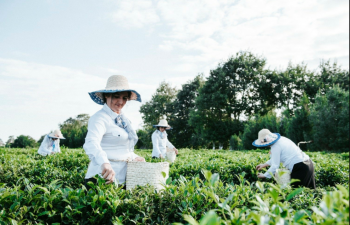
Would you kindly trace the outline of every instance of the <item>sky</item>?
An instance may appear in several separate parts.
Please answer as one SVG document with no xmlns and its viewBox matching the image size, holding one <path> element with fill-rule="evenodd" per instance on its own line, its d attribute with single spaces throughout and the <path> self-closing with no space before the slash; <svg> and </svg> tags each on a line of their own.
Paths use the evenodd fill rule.
<svg viewBox="0 0 350 225">
<path fill-rule="evenodd" d="M 6 142 L 9 136 L 29 135 L 37 140 L 43 135 L 55 129 L 67 119 L 86 112 L 91 116 L 102 108 L 90 99 L 88 93 L 105 88 L 108 77 L 112 75 L 125 75 L 129 81 L 129 86 L 141 93 L 142 103 L 128 102 L 123 110 L 131 120 L 135 129 L 142 128 L 142 119 L 139 110 L 141 105 L 150 100 L 160 82 L 165 81 L 178 88 L 199 74 L 209 75 L 211 69 L 215 69 L 219 63 L 240 51 L 250 51 L 266 58 L 268 69 L 285 69 L 289 63 L 307 63 L 309 70 L 316 70 L 322 59 L 335 61 L 345 69 L 349 70 L 349 0 L 310 0 L 306 1 L 266 0 L 214 0 L 101 0 L 97 1 L 85 0 L 70 1 L 66 0 L 0 0 L 0 139 Z"/>
</svg>

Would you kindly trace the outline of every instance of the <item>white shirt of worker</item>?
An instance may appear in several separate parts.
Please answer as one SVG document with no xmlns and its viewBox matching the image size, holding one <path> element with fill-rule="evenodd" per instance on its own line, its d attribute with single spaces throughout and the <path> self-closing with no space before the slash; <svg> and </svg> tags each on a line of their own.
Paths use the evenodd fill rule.
<svg viewBox="0 0 350 225">
<path fill-rule="evenodd" d="M 90 163 L 85 178 L 86 179 L 93 177 L 97 174 L 102 174 L 101 166 L 105 163 L 110 163 L 115 173 L 116 182 L 120 184 L 125 182 L 126 178 L 127 164 L 126 162 L 115 162 L 108 160 L 125 160 L 130 159 L 132 160 L 138 157 L 130 148 L 129 144 L 128 133 L 122 128 L 115 124 L 115 119 L 118 114 L 114 112 L 105 104 L 104 104 L 103 108 L 92 116 L 89 120 L 88 125 L 88 132 L 83 147 L 91 162 Z"/>
<path fill-rule="evenodd" d="M 59 139 L 55 140 L 54 140 L 50 137 L 47 134 L 44 138 L 44 139 L 39 148 L 38 152 L 39 154 L 44 156 L 48 155 L 52 153 L 57 153 L 61 152 L 60 149 L 59 143 Z"/>
<path fill-rule="evenodd" d="M 153 132 L 152 137 L 152 142 L 153 146 L 152 157 L 159 157 L 159 154 L 162 154 L 162 158 L 166 156 L 166 147 L 172 149 L 175 147 L 168 141 L 166 131 L 163 132 L 163 139 L 161 136 L 162 131 L 161 133 L 159 130 L 157 130 Z"/>
<path fill-rule="evenodd" d="M 292 172 L 294 165 L 301 162 L 305 161 L 309 159 L 309 156 L 304 153 L 294 142 L 289 139 L 285 137 L 281 136 L 279 140 L 271 146 L 271 159 L 265 163 L 267 163 L 270 167 L 264 175 L 267 178 L 271 178 L 271 177 L 270 173 L 275 174 L 276 171 L 279 167 L 281 162 L 285 168 L 289 169 L 290 172 Z"/>
</svg>

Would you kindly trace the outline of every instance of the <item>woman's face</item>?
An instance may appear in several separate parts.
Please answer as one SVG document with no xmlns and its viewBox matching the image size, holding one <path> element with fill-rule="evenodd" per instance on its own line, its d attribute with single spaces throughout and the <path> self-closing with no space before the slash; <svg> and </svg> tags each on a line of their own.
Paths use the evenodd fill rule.
<svg viewBox="0 0 350 225">
<path fill-rule="evenodd" d="M 162 132 L 164 132 L 166 128 L 164 127 L 159 127 L 159 131 Z"/>
<path fill-rule="evenodd" d="M 128 92 L 118 92 L 106 96 L 106 102 L 110 109 L 115 112 L 119 114 L 124 106 L 128 100 L 129 99 L 129 95 Z"/>
</svg>

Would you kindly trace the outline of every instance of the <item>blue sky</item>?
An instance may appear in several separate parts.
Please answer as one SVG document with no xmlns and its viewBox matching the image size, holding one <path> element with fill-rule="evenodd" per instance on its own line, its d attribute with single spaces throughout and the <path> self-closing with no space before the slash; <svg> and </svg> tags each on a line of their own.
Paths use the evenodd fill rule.
<svg viewBox="0 0 350 225">
<path fill-rule="evenodd" d="M 58 128 L 58 124 L 81 113 L 93 114 L 101 107 L 91 101 L 87 92 L 104 88 L 109 75 L 120 74 L 129 78 L 130 86 L 139 91 L 144 101 L 148 101 L 161 81 L 166 81 L 177 87 L 201 73 L 207 76 L 209 71 L 238 51 L 247 50 L 265 56 L 271 69 L 284 69 L 289 62 L 298 63 L 303 61 L 309 65 L 309 69 L 316 69 L 321 59 L 336 60 L 344 69 L 349 69 L 349 0 L 319 1 L 315 0 L 297 1 L 273 0 L 269 1 L 187 0 L 136 0 L 132 1 L 116 0 L 85 1 L 43 0 L 22 1 L 12 0 L 0 0 L 0 138 L 5 142 L 10 135 L 29 135 L 37 139 L 42 135 Z M 141 126 L 140 103 L 130 102 L 125 110 L 136 129 Z"/>
</svg>

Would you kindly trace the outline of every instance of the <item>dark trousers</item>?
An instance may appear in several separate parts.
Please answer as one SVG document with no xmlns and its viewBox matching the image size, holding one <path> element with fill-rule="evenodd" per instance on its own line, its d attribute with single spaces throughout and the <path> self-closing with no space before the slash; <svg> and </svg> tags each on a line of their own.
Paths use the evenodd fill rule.
<svg viewBox="0 0 350 225">
<path fill-rule="evenodd" d="M 291 185 L 294 187 L 298 187 L 302 186 L 307 187 L 311 189 L 315 189 L 316 188 L 315 179 L 315 174 L 313 162 L 310 158 L 309 160 L 295 164 L 292 171 L 291 175 L 291 179 L 296 179 L 300 180 L 300 182 L 296 182 Z"/>
<path fill-rule="evenodd" d="M 84 184 L 88 191 L 91 187 L 87 184 L 89 181 L 90 181 L 96 185 L 97 183 L 97 179 L 95 178 L 89 178 L 84 180 Z M 124 184 L 122 188 L 122 189 L 126 190 L 126 185 Z"/>
</svg>

